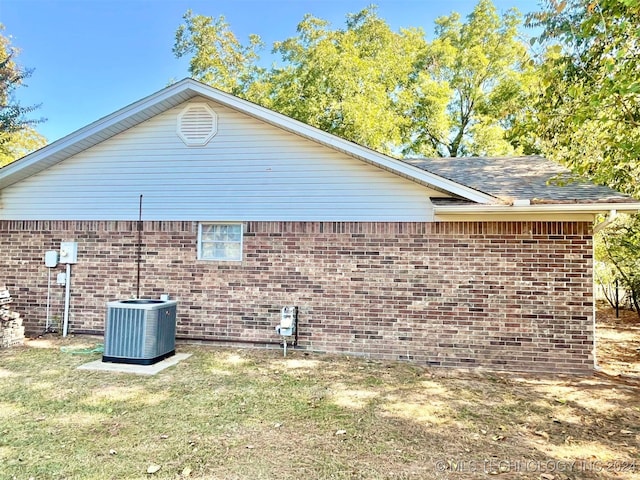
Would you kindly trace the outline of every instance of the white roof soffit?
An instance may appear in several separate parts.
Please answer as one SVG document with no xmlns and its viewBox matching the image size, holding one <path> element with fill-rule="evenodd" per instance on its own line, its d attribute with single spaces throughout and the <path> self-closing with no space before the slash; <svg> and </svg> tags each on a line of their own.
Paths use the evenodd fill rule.
<svg viewBox="0 0 640 480">
<path fill-rule="evenodd" d="M 481 217 L 487 215 L 496 215 L 505 216 L 524 217 L 530 215 L 575 214 L 595 215 L 608 213 L 612 211 L 619 213 L 625 213 L 632 214 L 640 212 L 640 202 L 629 202 L 601 203 L 593 202 L 591 203 L 564 203 L 550 204 L 516 205 L 434 205 L 434 214 L 441 217 L 456 216 Z"/>
<path fill-rule="evenodd" d="M 94 122 L 30 154 L 0 170 L 0 189 L 8 186 L 54 165 L 68 158 L 194 97 L 201 96 L 234 109 L 278 127 L 355 157 L 396 174 L 439 191 L 457 196 L 480 204 L 491 204 L 499 202 L 495 197 L 480 191 L 444 178 L 338 137 L 276 112 L 208 86 L 192 79 L 185 79 Z"/>
</svg>

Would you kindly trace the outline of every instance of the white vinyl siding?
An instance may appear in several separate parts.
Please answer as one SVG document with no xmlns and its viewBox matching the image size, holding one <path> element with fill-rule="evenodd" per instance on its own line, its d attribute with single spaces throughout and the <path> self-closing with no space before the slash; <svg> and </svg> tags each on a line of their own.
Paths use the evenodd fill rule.
<svg viewBox="0 0 640 480">
<path fill-rule="evenodd" d="M 202 223 L 200 222 L 198 232 L 198 260 L 204 260 L 227 261 L 242 261 L 242 241 L 243 235 L 242 228 L 242 224 Z"/>
<path fill-rule="evenodd" d="M 429 196 L 442 194 L 385 170 L 212 102 L 206 102 L 218 116 L 217 133 L 204 147 L 190 148 L 183 143 L 176 131 L 177 117 L 187 104 L 182 104 L 39 173 L 0 191 L 0 219 L 23 219 L 134 220 L 138 218 L 139 195 L 143 195 L 142 220 L 283 221 L 432 221 L 433 211 Z M 200 97 L 193 102 L 204 102 Z"/>
</svg>

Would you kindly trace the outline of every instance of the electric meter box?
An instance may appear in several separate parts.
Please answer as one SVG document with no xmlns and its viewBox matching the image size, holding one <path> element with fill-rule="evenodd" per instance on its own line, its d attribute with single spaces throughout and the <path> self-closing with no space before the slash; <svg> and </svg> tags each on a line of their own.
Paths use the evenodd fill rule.
<svg viewBox="0 0 640 480">
<path fill-rule="evenodd" d="M 293 306 L 284 306 L 281 311 L 281 317 L 280 324 L 276 328 L 277 333 L 283 336 L 291 336 L 295 335 L 297 316 L 297 307 Z"/>
<path fill-rule="evenodd" d="M 61 242 L 60 251 L 60 255 L 59 262 L 63 264 L 73 264 L 77 263 L 77 242 Z"/>
<path fill-rule="evenodd" d="M 45 253 L 45 259 L 44 257 L 45 265 L 45 266 L 49 268 L 53 268 L 57 266 L 58 262 L 58 252 L 54 250 L 50 250 Z"/>
</svg>

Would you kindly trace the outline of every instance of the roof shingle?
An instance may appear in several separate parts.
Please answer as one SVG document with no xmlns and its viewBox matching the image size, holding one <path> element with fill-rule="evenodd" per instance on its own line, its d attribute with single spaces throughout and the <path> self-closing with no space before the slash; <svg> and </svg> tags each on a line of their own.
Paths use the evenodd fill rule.
<svg viewBox="0 0 640 480">
<path fill-rule="evenodd" d="M 541 156 L 513 156 L 511 157 L 468 157 L 446 158 L 408 158 L 404 161 L 419 168 L 468 186 L 498 198 L 507 203 L 517 200 L 528 200 L 532 203 L 580 203 L 607 202 L 633 202 L 633 199 L 605 186 L 596 185 L 584 180 L 575 179 L 572 173 L 564 167 Z"/>
</svg>

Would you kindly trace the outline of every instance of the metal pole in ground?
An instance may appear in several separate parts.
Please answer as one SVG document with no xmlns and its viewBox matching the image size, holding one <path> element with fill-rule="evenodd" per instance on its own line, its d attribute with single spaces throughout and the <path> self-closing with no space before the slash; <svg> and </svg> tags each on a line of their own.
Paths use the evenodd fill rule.
<svg viewBox="0 0 640 480">
<path fill-rule="evenodd" d="M 66 337 L 68 333 L 69 313 L 70 305 L 70 294 L 71 272 L 71 264 L 67 262 L 66 267 L 66 274 L 65 297 L 64 313 L 63 326 L 63 337 Z"/>
<path fill-rule="evenodd" d="M 619 318 L 619 282 L 617 278 L 615 281 L 615 302 L 616 318 Z"/>
</svg>

